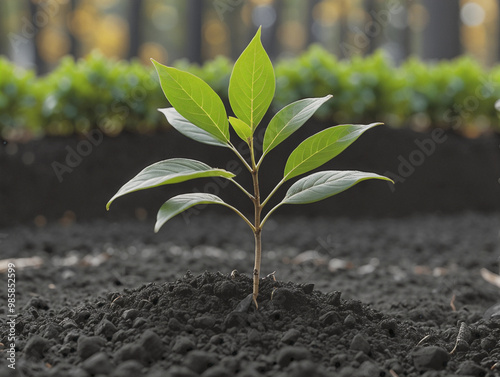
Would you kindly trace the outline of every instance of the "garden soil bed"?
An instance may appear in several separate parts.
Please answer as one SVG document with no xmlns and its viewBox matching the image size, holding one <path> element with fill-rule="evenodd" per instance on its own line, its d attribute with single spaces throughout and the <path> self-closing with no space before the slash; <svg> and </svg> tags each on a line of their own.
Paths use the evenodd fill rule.
<svg viewBox="0 0 500 377">
<path fill-rule="evenodd" d="M 230 150 L 197 143 L 172 130 L 153 134 L 139 135 L 125 132 L 115 137 L 94 133 L 90 136 L 49 137 L 24 143 L 0 144 L 0 227 L 32 222 L 36 219 L 50 221 L 66 217 L 76 217 L 80 222 L 98 218 L 121 219 L 139 213 L 154 218 L 157 210 L 166 199 L 177 194 L 195 191 L 219 195 L 228 202 L 252 211 L 252 204 L 238 189 L 224 180 L 200 179 L 136 193 L 119 199 L 108 214 L 104 209 L 105 204 L 121 186 L 148 165 L 164 159 L 179 157 L 197 159 L 215 167 L 224 168 L 237 173 L 239 162 Z M 404 216 L 418 212 L 442 211 L 448 213 L 467 210 L 482 211 L 500 211 L 500 134 L 484 135 L 476 139 L 469 139 L 450 131 L 435 130 L 424 133 L 378 125 L 364 135 L 340 155 L 323 166 L 320 170 L 357 170 L 374 172 L 388 176 L 396 181 L 396 185 L 378 181 L 367 181 L 343 193 L 341 197 L 305 206 L 282 206 L 279 213 L 292 215 L 377 216 Z M 262 164 L 259 179 L 263 193 L 269 193 L 282 176 L 287 157 L 302 140 L 331 125 L 311 122 L 292 135 L 287 142 L 277 147 Z M 236 177 L 246 188 L 252 187 L 250 175 L 244 170 Z M 271 201 L 282 199 L 286 186 Z M 257 138 L 263 139 L 263 128 L 258 130 Z M 245 142 L 238 146 L 244 155 Z"/>
<path fill-rule="evenodd" d="M 264 251 L 259 309 L 255 310 L 248 299 L 252 286 L 250 276 L 253 260 L 252 237 L 245 224 L 230 216 L 203 212 L 187 224 L 180 216 L 164 226 L 160 234 L 154 234 L 151 222 L 114 222 L 99 220 L 87 223 L 50 224 L 42 228 L 19 226 L 0 229 L 1 258 L 30 258 L 38 267 L 22 267 L 22 259 L 16 260 L 16 371 L 8 368 L 7 354 L 9 329 L 6 304 L 0 308 L 0 339 L 3 349 L 0 361 L 0 376 L 77 376 L 156 377 L 293 376 L 297 377 L 332 376 L 500 376 L 500 317 L 496 311 L 487 309 L 500 302 L 500 289 L 484 280 L 479 272 L 483 268 L 498 273 L 500 251 L 498 214 L 466 213 L 452 216 L 423 215 L 393 219 L 343 219 L 280 217 L 270 220 L 263 234 Z M 1 297 L 6 298 L 7 275 L 2 271 Z"/>
</svg>

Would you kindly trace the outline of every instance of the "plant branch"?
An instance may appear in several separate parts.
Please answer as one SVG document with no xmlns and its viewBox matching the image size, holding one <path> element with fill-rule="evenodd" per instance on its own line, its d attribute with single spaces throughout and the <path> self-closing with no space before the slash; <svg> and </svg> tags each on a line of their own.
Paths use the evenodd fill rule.
<svg viewBox="0 0 500 377">
<path fill-rule="evenodd" d="M 223 204 L 223 205 L 231 209 L 237 214 L 249 225 L 253 232 L 255 232 L 255 228 L 253 224 L 237 209 L 231 205 L 226 203 Z"/>
<path fill-rule="evenodd" d="M 254 200 L 254 196 L 250 193 L 242 186 L 235 180 L 231 178 L 228 179 L 232 182 L 244 193 L 253 201 Z"/>
<path fill-rule="evenodd" d="M 285 181 L 285 178 L 283 178 L 274 188 L 264 201 L 262 202 L 261 207 L 264 207 L 266 204 Z"/>
<path fill-rule="evenodd" d="M 261 223 L 260 225 L 262 228 L 264 224 L 272 213 L 277 209 L 284 203 L 281 202 L 278 204 L 269 211 L 264 218 Z"/>
<path fill-rule="evenodd" d="M 265 156 L 265 155 L 263 152 L 258 162 L 257 163 L 256 167 L 258 168 L 256 169 L 259 169 L 261 164 L 262 164 L 263 160 Z"/>
<path fill-rule="evenodd" d="M 244 158 L 234 146 L 230 143 L 229 142 L 229 147 L 237 156 L 247 169 L 248 171 L 252 172 L 252 168 Z"/>
</svg>

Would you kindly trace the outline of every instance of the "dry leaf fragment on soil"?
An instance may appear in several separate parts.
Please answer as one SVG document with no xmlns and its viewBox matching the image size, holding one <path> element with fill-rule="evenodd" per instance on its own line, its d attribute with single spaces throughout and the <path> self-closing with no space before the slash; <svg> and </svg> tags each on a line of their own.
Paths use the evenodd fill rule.
<svg viewBox="0 0 500 377">
<path fill-rule="evenodd" d="M 500 288 L 500 275 L 498 275 L 490 271 L 485 268 L 480 269 L 480 273 L 483 278 L 484 279 L 491 284 L 495 285 L 495 286 Z"/>
<path fill-rule="evenodd" d="M 4 273 L 7 272 L 9 264 L 11 263 L 15 265 L 16 270 L 19 270 L 28 267 L 40 267 L 43 263 L 43 261 L 41 257 L 28 257 L 30 258 L 26 258 L 8 259 L 0 260 L 0 273 Z"/>
</svg>

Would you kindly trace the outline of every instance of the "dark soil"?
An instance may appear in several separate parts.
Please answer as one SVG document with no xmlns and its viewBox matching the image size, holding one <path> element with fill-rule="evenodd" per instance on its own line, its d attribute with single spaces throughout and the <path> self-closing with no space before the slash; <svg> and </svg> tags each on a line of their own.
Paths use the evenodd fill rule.
<svg viewBox="0 0 500 377">
<path fill-rule="evenodd" d="M 264 231 L 263 277 L 275 271 L 276 282 L 271 275 L 262 280 L 257 312 L 248 299 L 252 286 L 249 274 L 253 265 L 253 241 L 249 230 L 232 216 L 210 215 L 204 212 L 186 225 L 180 216 L 165 225 L 160 234 L 154 235 L 151 223 L 97 221 L 86 224 L 49 225 L 44 228 L 17 227 L 1 229 L 1 259 L 39 256 L 44 264 L 36 268 L 16 268 L 16 371 L 7 368 L 5 352 L 8 341 L 7 306 L 0 306 L 0 338 L 4 351 L 0 363 L 0 376 L 114 376 L 118 377 L 261 376 L 376 376 L 500 376 L 500 317 L 487 309 L 500 301 L 500 289 L 486 282 L 479 273 L 482 267 L 498 273 L 500 251 L 498 235 L 500 224 L 498 216 L 473 213 L 451 216 L 425 215 L 398 219 L 366 220 L 275 217 Z M 6 297 L 7 274 L 2 273 L 1 296 Z"/>
<path fill-rule="evenodd" d="M 49 137 L 22 144 L 12 142 L 5 146 L 0 145 L 0 227 L 33 222 L 37 216 L 51 221 L 72 215 L 80 221 L 89 221 L 97 218 L 120 219 L 133 216 L 137 211 L 148 214 L 151 219 L 167 198 L 190 191 L 207 192 L 218 195 L 228 202 L 252 211 L 252 203 L 234 186 L 223 180 L 201 179 L 140 192 L 120 198 L 109 213 L 103 210 L 105 204 L 121 186 L 148 165 L 167 158 L 180 157 L 196 159 L 215 167 L 225 168 L 237 173 L 238 160 L 230 150 L 197 143 L 173 130 L 149 135 L 123 133 L 116 137 L 101 136 L 93 146 L 85 136 Z M 338 216 L 401 216 L 438 211 L 449 213 L 467 211 L 500 211 L 500 134 L 485 135 L 476 139 L 467 139 L 448 130 L 437 139 L 432 132 L 422 133 L 406 129 L 396 129 L 386 126 L 378 126 L 361 137 L 340 155 L 325 165 L 321 169 L 370 171 L 388 176 L 396 181 L 396 185 L 378 181 L 366 181 L 335 198 L 305 206 L 284 206 L 279 210 L 279 214 L 312 216 L 334 214 Z M 269 193 L 281 177 L 288 155 L 305 138 L 332 125 L 311 122 L 296 132 L 264 161 L 259 175 L 263 193 Z M 244 170 L 236 178 L 246 187 L 251 187 L 251 176 Z M 280 200 L 286 191 L 284 186 L 273 199 Z M 262 136 L 263 128 L 257 131 Z"/>
</svg>

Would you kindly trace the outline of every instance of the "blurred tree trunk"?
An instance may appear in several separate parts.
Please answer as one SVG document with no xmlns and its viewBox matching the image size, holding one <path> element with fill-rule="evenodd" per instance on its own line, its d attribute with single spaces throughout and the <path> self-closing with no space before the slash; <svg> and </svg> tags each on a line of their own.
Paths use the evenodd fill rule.
<svg viewBox="0 0 500 377">
<path fill-rule="evenodd" d="M 129 44 L 128 59 L 138 56 L 142 40 L 142 29 L 141 24 L 142 18 L 143 0 L 130 0 L 129 13 L 128 19 L 129 23 Z"/>
<path fill-rule="evenodd" d="M 37 75 L 43 74 L 47 72 L 47 67 L 45 63 L 41 57 L 39 48 L 38 43 L 38 38 L 39 28 L 35 21 L 31 23 L 33 30 L 33 36 L 32 41 L 34 62 Z M 39 4 L 29 0 L 28 1 L 30 17 L 30 21 L 37 20 L 36 15 L 40 8 Z"/>
<path fill-rule="evenodd" d="M 409 12 L 408 5 L 405 4 L 405 10 L 406 26 L 401 32 L 401 41 L 400 45 L 401 51 L 401 62 L 409 58 L 412 53 L 413 45 L 413 37 L 411 29 L 409 26 Z"/>
<path fill-rule="evenodd" d="M 314 24 L 314 17 L 313 12 L 314 8 L 319 2 L 319 0 L 309 0 L 307 3 L 307 9 L 306 16 L 307 18 L 305 23 L 307 30 L 306 28 L 307 37 L 306 42 L 306 46 L 310 46 L 309 45 L 318 41 L 318 39 L 313 30 Z"/>
<path fill-rule="evenodd" d="M 427 59 L 451 59 L 461 54 L 460 31 L 460 6 L 459 1 L 453 0 L 420 0 L 428 11 L 429 15 L 428 23 L 423 33 L 422 58 Z"/>
<path fill-rule="evenodd" d="M 203 8 L 204 0 L 188 0 L 187 9 L 187 18 L 188 16 L 187 29 L 188 36 L 187 43 L 187 58 L 193 63 L 203 64 L 202 51 L 202 46 Z"/>
<path fill-rule="evenodd" d="M 70 55 L 74 57 L 75 61 L 78 57 L 78 41 L 72 29 L 68 30 L 68 34 L 70 39 Z M 72 19 L 74 15 L 77 8 L 77 4 L 78 0 L 71 0 L 69 5 L 70 7 L 69 11 L 70 13 L 70 19 Z"/>
<path fill-rule="evenodd" d="M 283 8 L 283 4 L 282 0 L 275 0 L 273 5 L 276 16 L 275 21 L 269 28 L 263 29 L 263 33 L 262 37 L 263 41 L 263 45 L 268 53 L 271 59 L 274 59 L 279 53 L 279 48 L 280 44 L 278 43 L 277 32 L 280 24 Z"/>
<path fill-rule="evenodd" d="M 374 20 L 373 16 L 377 10 L 377 7 L 374 0 L 364 0 L 363 5 L 363 7 L 368 16 L 368 20 L 370 20 L 374 22 L 378 21 Z M 377 47 L 376 38 L 374 38 L 372 33 L 368 33 L 367 34 L 365 30 L 362 31 L 365 32 L 365 35 L 368 39 L 369 40 L 367 48 L 365 52 L 365 54 L 372 54 L 375 50 Z M 389 25 L 385 25 L 379 24 L 380 27 L 384 27 L 385 29 Z"/>
<path fill-rule="evenodd" d="M 241 52 L 240 49 L 241 33 L 240 27 L 242 23 L 242 20 L 240 16 L 240 7 L 238 7 L 238 11 L 235 13 L 239 17 L 228 17 L 227 20 L 228 21 L 227 25 L 229 30 L 230 52 L 230 58 L 234 61 L 238 58 Z"/>
<path fill-rule="evenodd" d="M 1 8 L 3 8 L 3 3 L 0 3 L 0 53 L 3 54 L 7 54 L 7 52 L 5 48 L 5 39 L 7 35 L 6 31 L 4 29 L 4 14 L 6 14 L 5 10 Z"/>
<path fill-rule="evenodd" d="M 338 24 L 338 29 L 339 41 L 338 45 L 339 47 L 337 51 L 338 56 L 342 56 L 345 58 L 351 58 L 351 56 L 344 53 L 340 48 L 342 42 L 347 42 L 349 33 L 348 24 L 348 16 L 347 11 L 346 0 L 340 0 L 340 16 Z"/>
</svg>

